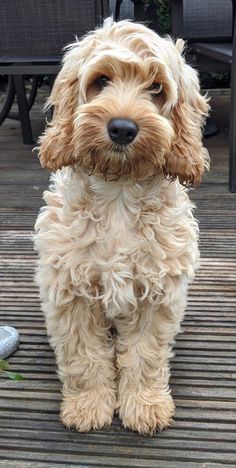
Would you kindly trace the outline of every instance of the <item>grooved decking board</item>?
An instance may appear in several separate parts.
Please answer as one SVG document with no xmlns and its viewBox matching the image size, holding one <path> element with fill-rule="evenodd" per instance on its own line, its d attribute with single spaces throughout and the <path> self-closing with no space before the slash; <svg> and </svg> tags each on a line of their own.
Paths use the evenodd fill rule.
<svg viewBox="0 0 236 468">
<path fill-rule="evenodd" d="M 152 438 L 145 438 L 124 429 L 116 416 L 110 428 L 87 434 L 79 434 L 73 431 L 66 431 L 58 419 L 61 394 L 61 384 L 57 377 L 54 355 L 48 344 L 43 316 L 40 309 L 38 292 L 33 280 L 36 257 L 32 244 L 33 225 L 42 202 L 42 193 L 48 183 L 48 173 L 42 170 L 30 147 L 24 146 L 21 141 L 19 122 L 6 121 L 0 129 L 0 138 L 3 134 L 3 144 L 0 148 L 0 323 L 16 326 L 21 335 L 21 346 L 9 359 L 12 370 L 22 373 L 25 378 L 21 383 L 0 378 L 0 468 L 33 468 L 112 467 L 215 468 L 236 465 L 236 223 L 236 194 L 229 194 L 227 186 L 228 158 L 228 143 L 226 134 L 221 134 L 207 142 L 211 150 L 212 170 L 205 178 L 200 188 L 189 193 L 197 207 L 195 213 L 200 223 L 201 266 L 190 289 L 186 315 L 174 347 L 175 355 L 172 361 L 171 386 L 177 409 L 174 426 Z M 34 132 L 39 133 L 40 121 L 36 111 L 32 116 Z"/>
</svg>

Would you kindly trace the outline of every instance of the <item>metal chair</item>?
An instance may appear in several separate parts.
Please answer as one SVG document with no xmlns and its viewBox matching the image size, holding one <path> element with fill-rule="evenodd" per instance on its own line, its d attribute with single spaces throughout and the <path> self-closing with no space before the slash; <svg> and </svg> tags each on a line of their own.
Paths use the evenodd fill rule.
<svg viewBox="0 0 236 468">
<path fill-rule="evenodd" d="M 24 75 L 56 75 L 59 70 L 63 47 L 74 40 L 76 35 L 80 37 L 93 28 L 101 19 L 109 14 L 108 0 L 55 0 L 51 2 L 44 0 L 2 0 L 0 6 L 1 27 L 0 32 L 0 74 L 9 76 L 7 95 L 0 114 L 0 123 L 8 116 L 16 93 L 23 139 L 24 144 L 33 144 L 33 140 L 29 114 L 29 110 L 35 98 L 38 80 L 34 79 L 29 99 L 27 100 L 24 81 Z"/>
<path fill-rule="evenodd" d="M 230 147 L 229 170 L 229 188 L 231 192 L 236 192 L 236 30 L 235 26 L 236 0 L 226 0 L 223 2 L 220 0 L 198 0 L 198 2 L 191 0 L 174 0 L 172 3 L 172 34 L 176 37 L 182 37 L 188 40 L 190 52 L 195 55 L 195 61 L 200 71 L 231 70 L 231 101 L 230 124 Z"/>
</svg>

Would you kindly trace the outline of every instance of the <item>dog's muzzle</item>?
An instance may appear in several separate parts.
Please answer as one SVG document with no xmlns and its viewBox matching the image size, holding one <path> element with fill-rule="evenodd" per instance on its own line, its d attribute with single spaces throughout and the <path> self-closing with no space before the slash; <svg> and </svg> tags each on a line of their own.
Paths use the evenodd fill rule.
<svg viewBox="0 0 236 468">
<path fill-rule="evenodd" d="M 107 126 L 107 128 L 109 136 L 114 143 L 121 145 L 127 145 L 131 143 L 135 138 L 139 131 L 138 125 L 132 120 L 130 119 L 125 119 L 113 118 L 115 119 L 111 119 Z"/>
</svg>

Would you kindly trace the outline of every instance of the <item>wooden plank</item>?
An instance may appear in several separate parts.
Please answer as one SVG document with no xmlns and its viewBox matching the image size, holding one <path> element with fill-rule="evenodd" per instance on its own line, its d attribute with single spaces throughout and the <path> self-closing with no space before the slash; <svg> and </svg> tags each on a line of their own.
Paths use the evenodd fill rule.
<svg viewBox="0 0 236 468">
<path fill-rule="evenodd" d="M 182 431 L 181 434 L 176 431 L 171 430 L 167 433 L 163 433 L 158 436 L 153 438 L 151 442 L 147 439 L 143 438 L 140 442 L 143 451 L 142 456 L 147 459 L 151 454 L 154 459 L 154 454 L 148 452 L 153 452 L 159 449 L 166 449 L 171 442 L 174 449 L 179 449 L 179 437 L 184 438 L 186 443 L 185 449 L 197 450 L 201 447 L 204 450 L 216 450 L 219 452 L 234 451 L 235 437 L 233 434 L 228 434 L 228 441 L 226 443 L 220 439 L 219 434 L 216 434 L 216 440 L 211 437 L 196 437 L 196 433 L 189 431 Z M 4 439 L 14 440 L 14 443 L 19 446 L 23 438 L 27 444 L 32 445 L 39 448 L 38 441 L 44 446 L 51 445 L 52 442 L 55 443 L 55 450 L 58 448 L 60 443 L 66 444 L 69 451 L 73 451 L 74 443 L 78 441 L 78 433 L 74 431 L 56 431 L 52 429 L 48 431 L 45 428 L 41 430 L 25 429 L 21 428 L 18 432 L 12 428 L 0 429 L 0 448 Z M 117 433 L 105 432 L 91 432 L 80 436 L 81 440 L 79 450 L 82 451 L 94 452 L 96 443 L 100 443 L 112 454 L 119 454 L 123 447 L 129 449 L 130 454 L 134 453 L 135 448 L 133 442 L 133 435 L 131 431 L 123 431 L 118 439 Z"/>
<path fill-rule="evenodd" d="M 168 466 L 165 459 L 163 466 L 163 460 L 160 459 L 156 460 L 146 460 L 134 458 L 120 458 L 114 457 L 107 459 L 103 455 L 95 457 L 87 456 L 74 455 L 64 457 L 65 466 L 62 461 L 59 465 L 53 461 L 52 463 L 53 455 L 44 455 L 43 459 L 48 461 L 46 463 L 38 460 L 42 459 L 42 456 L 40 452 L 34 452 L 35 456 L 32 461 L 28 462 L 24 460 L 32 459 L 32 454 L 26 451 L 15 451 L 11 459 L 23 460 L 22 466 L 21 463 L 13 466 L 18 468 L 42 468 L 47 468 L 53 466 L 53 468 L 65 467 L 67 468 L 93 467 L 99 468 L 100 467 L 115 468 L 119 467 L 152 468 L 165 466 L 165 468 L 182 468 L 183 464 L 183 460 L 177 461 L 179 460 L 174 461 L 168 460 Z M 222 468 L 222 465 L 217 463 L 204 463 L 204 468 Z M 191 462 L 187 461 L 187 466 L 190 468 L 199 468 L 199 464 L 196 462 Z M 10 457 L 5 449 L 6 462 L 9 463 Z M 6 466 L 12 468 L 13 464 Z M 35 463 L 35 458 L 38 462 Z"/>
<path fill-rule="evenodd" d="M 221 441 L 225 431 L 227 431 L 227 435 L 228 441 L 234 442 L 236 441 L 235 424 L 219 424 L 209 423 L 207 425 L 200 422 L 194 424 L 194 430 L 191 426 L 185 425 L 179 420 L 177 424 L 169 429 L 169 430 L 159 434 L 157 439 L 165 439 L 169 440 L 173 439 L 180 440 L 184 438 L 200 440 Z M 50 434 L 53 434 L 54 438 L 65 437 L 65 431 L 62 425 L 57 421 L 45 421 L 41 420 L 40 425 L 40 431 L 45 434 L 48 433 L 48 437 L 50 440 Z M 118 431 L 122 430 L 120 423 L 114 430 L 108 428 L 98 433 L 91 432 L 83 436 L 83 440 L 87 440 L 91 441 L 95 437 L 106 444 L 108 435 L 110 441 L 117 438 Z M 31 431 L 35 439 L 38 429 L 38 419 L 21 419 L 21 427 L 22 431 L 26 430 Z M 14 421 L 4 418 L 0 418 L 2 432 L 4 435 L 4 429 L 10 429 L 13 431 L 15 428 Z M 132 444 L 132 433 L 128 431 L 123 431 L 122 438 Z M 78 441 L 78 435 L 74 431 L 74 438 Z M 12 433 L 8 432 L 9 436 Z"/>
<path fill-rule="evenodd" d="M 19 441 L 12 439 L 10 446 L 8 439 L 0 439 L 0 449 L 3 456 L 7 456 L 9 460 L 16 458 L 26 460 L 46 461 L 53 458 L 55 462 L 60 462 L 64 463 L 69 462 L 86 463 L 92 463 L 96 466 L 106 466 L 110 467 L 115 466 L 133 466 L 137 467 L 144 466 L 157 466 L 156 461 L 157 459 L 161 460 L 182 461 L 184 457 L 185 462 L 194 460 L 202 463 L 209 459 L 216 463 L 233 464 L 235 460 L 235 453 L 232 446 L 232 451 L 226 450 L 221 451 L 209 450 L 201 450 L 201 443 L 194 449 L 186 451 L 173 447 L 170 452 L 169 447 L 150 450 L 150 447 L 146 449 L 140 446 L 142 457 L 137 457 L 137 448 L 132 449 L 130 446 L 127 448 L 122 446 L 118 451 L 118 446 L 112 447 L 106 445 L 102 447 L 103 451 L 103 455 L 96 454 L 96 446 L 87 446 L 83 447 L 81 443 L 78 449 L 74 443 L 69 444 L 68 441 L 64 444 L 54 442 L 32 441 L 25 448 L 25 441 Z M 7 443 L 8 450 L 5 449 Z"/>
</svg>

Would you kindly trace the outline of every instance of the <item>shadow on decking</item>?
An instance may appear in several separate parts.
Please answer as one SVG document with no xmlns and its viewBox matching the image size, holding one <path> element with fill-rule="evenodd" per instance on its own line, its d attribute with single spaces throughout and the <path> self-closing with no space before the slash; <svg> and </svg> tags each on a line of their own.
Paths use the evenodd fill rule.
<svg viewBox="0 0 236 468">
<path fill-rule="evenodd" d="M 228 137 L 224 131 L 207 142 L 212 158 L 212 168 L 200 188 L 190 194 L 198 207 L 196 214 L 200 220 L 202 264 L 190 291 L 187 311 L 183 326 L 184 333 L 177 337 L 172 368 L 171 385 L 177 408 L 174 427 L 149 439 L 141 437 L 123 429 L 118 419 L 114 419 L 113 426 L 98 433 L 80 434 L 66 431 L 58 421 L 60 386 L 55 371 L 54 357 L 48 343 L 38 299 L 38 293 L 33 281 L 35 257 L 32 247 L 31 234 L 38 209 L 42 204 L 41 194 L 48 182 L 48 173 L 42 170 L 30 148 L 22 144 L 18 122 L 6 121 L 0 130 L 1 145 L 0 150 L 0 190 L 1 198 L 0 221 L 0 270 L 1 292 L 0 300 L 1 324 L 15 325 L 22 335 L 19 349 L 10 359 L 11 369 L 23 373 L 25 378 L 21 383 L 0 378 L 0 467 L 36 468 L 82 466 L 129 467 L 179 467 L 236 466 L 235 442 L 236 438 L 236 364 L 235 360 L 236 302 L 235 296 L 236 260 L 236 194 L 230 194 L 227 187 L 228 165 Z M 38 133 L 41 125 L 37 108 L 32 114 L 34 133 Z M 222 117 L 221 106 L 225 98 L 218 98 L 218 115 Z"/>
</svg>

